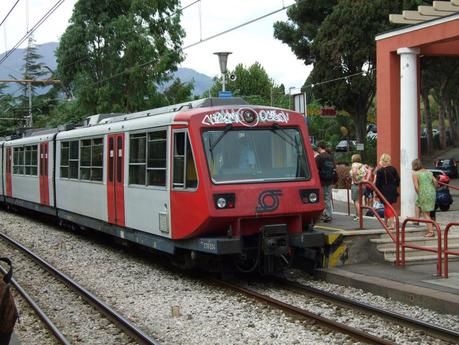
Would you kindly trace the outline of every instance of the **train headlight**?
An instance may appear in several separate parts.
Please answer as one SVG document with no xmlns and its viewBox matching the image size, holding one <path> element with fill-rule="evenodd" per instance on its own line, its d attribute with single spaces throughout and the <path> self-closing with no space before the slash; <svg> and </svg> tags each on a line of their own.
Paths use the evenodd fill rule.
<svg viewBox="0 0 459 345">
<path fill-rule="evenodd" d="M 243 118 L 246 123 L 253 123 L 256 119 L 256 114 L 251 110 L 244 110 L 243 113 Z"/>
<path fill-rule="evenodd" d="M 233 193 L 228 193 L 224 194 L 214 194 L 214 198 L 215 206 L 218 209 L 225 209 L 234 208 L 235 206 L 235 194 Z"/>
<path fill-rule="evenodd" d="M 221 197 L 217 199 L 217 203 L 216 203 L 218 208 L 222 209 L 226 207 L 227 203 L 226 199 L 222 197 Z"/>
<path fill-rule="evenodd" d="M 299 191 L 300 196 L 301 200 L 304 204 L 314 204 L 319 202 L 319 190 L 317 189 L 304 189 Z"/>
<path fill-rule="evenodd" d="M 318 198 L 317 194 L 313 192 L 309 194 L 309 202 L 313 203 L 317 202 Z"/>
</svg>

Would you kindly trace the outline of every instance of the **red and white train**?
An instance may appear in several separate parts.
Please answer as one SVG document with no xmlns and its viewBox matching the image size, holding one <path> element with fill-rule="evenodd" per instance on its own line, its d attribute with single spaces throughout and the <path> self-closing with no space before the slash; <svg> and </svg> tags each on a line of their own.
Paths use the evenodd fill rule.
<svg viewBox="0 0 459 345">
<path fill-rule="evenodd" d="M 5 203 L 53 215 L 65 222 L 100 231 L 173 255 L 188 265 L 202 259 L 229 259 L 239 270 L 269 273 L 296 259 L 314 262 L 324 240 L 322 235 L 312 230 L 312 225 L 320 217 L 324 204 L 304 116 L 292 111 L 269 107 L 248 105 L 240 98 L 223 99 L 209 98 L 188 103 L 125 115 L 96 115 L 89 118 L 85 126 L 69 130 L 51 130 L 34 133 L 30 136 L 1 142 L 2 199 Z"/>
</svg>

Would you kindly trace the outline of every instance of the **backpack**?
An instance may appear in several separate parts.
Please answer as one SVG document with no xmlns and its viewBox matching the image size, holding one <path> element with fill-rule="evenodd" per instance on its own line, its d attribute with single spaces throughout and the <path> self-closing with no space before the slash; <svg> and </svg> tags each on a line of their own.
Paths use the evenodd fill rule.
<svg viewBox="0 0 459 345">
<path fill-rule="evenodd" d="M 334 162 L 329 158 L 323 158 L 321 166 L 319 172 L 319 176 L 322 181 L 336 183 L 337 177 L 338 177 L 335 166 Z"/>
<path fill-rule="evenodd" d="M 359 182 L 364 181 L 367 175 L 367 170 L 363 164 L 359 163 L 358 162 L 359 166 L 357 169 L 356 175 L 354 177 L 355 182 Z"/>
</svg>

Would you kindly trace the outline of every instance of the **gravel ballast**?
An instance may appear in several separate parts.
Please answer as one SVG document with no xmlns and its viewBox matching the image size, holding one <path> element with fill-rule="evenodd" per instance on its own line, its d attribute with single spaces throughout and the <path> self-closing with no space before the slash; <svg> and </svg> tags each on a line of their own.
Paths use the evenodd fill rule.
<svg viewBox="0 0 459 345">
<path fill-rule="evenodd" d="M 283 313 L 244 297 L 216 287 L 164 267 L 151 260 L 143 259 L 112 246 L 102 244 L 93 238 L 62 229 L 16 214 L 0 211 L 0 230 L 23 244 L 84 286 L 139 326 L 148 334 L 156 338 L 163 344 L 314 344 L 355 344 L 347 335 L 337 334 L 306 322 L 293 319 Z M 352 288 L 300 278 L 300 282 L 353 298 L 358 296 L 360 300 L 383 306 L 394 311 L 404 311 L 423 320 L 457 328 L 459 323 L 456 316 L 442 315 L 426 309 L 406 305 Z M 408 331 L 402 328 L 387 329 L 387 322 L 356 314 L 351 317 L 338 308 L 332 308 L 326 303 L 317 303 L 312 311 L 322 315 L 337 314 L 337 320 L 364 325 L 364 330 L 371 330 L 401 344 L 421 343 L 426 344 L 442 344 L 441 340 L 425 337 L 422 332 Z M 275 297 L 298 306 L 304 306 L 308 304 L 304 297 L 294 297 L 289 293 L 260 286 L 260 290 L 270 293 Z M 23 336 L 18 327 L 17 332 L 22 341 Z"/>
</svg>

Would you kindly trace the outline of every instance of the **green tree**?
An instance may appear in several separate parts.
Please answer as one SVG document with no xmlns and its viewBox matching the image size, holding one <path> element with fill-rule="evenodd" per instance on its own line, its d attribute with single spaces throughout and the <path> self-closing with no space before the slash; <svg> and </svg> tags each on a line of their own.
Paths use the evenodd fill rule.
<svg viewBox="0 0 459 345">
<path fill-rule="evenodd" d="M 367 114 L 375 94 L 375 36 L 380 33 L 392 28 L 388 20 L 389 13 L 395 13 L 403 9 L 411 9 L 421 1 L 411 0 L 404 1 L 366 0 L 343 0 L 339 1 L 325 0 L 304 0 L 289 9 L 287 13 L 289 18 L 289 22 L 277 22 L 274 26 L 274 36 L 289 45 L 298 58 L 304 60 L 306 64 L 314 64 L 314 69 L 305 84 L 306 88 L 313 84 L 314 88 L 308 88 L 307 92 L 311 94 L 323 104 L 330 104 L 349 113 L 354 122 L 356 138 L 359 142 L 363 142 L 365 137 Z"/>
<path fill-rule="evenodd" d="M 23 58 L 23 64 L 21 68 L 22 74 L 22 79 L 27 80 L 40 80 L 48 72 L 43 69 L 44 65 L 43 63 L 38 61 L 43 57 L 37 53 L 37 49 L 34 38 L 30 35 L 28 42 Z M 44 85 L 40 83 L 35 83 L 19 82 L 21 95 L 14 99 L 14 112 L 23 117 L 28 116 L 29 104 L 29 97 L 31 98 L 33 107 L 35 97 L 37 94 L 37 88 L 43 88 Z M 13 76 L 9 75 L 13 79 L 18 79 Z"/>
<path fill-rule="evenodd" d="M 266 71 L 260 63 L 256 62 L 254 64 L 247 68 L 242 64 L 238 64 L 233 71 L 230 71 L 226 74 L 236 76 L 235 80 L 230 80 L 226 76 L 226 90 L 232 91 L 233 95 L 244 98 L 248 102 L 254 104 L 267 105 L 271 105 L 279 107 L 288 107 L 288 98 L 285 94 L 285 89 L 283 85 L 275 85 L 273 81 L 269 76 Z M 212 96 L 217 96 L 219 91 L 222 89 L 222 84 L 220 78 L 215 78 L 213 86 L 211 88 L 210 92 Z"/>
<path fill-rule="evenodd" d="M 82 113 L 90 114 L 104 112 L 134 111 L 156 106 L 158 85 L 168 80 L 170 74 L 183 59 L 183 53 L 181 48 L 184 32 L 180 25 L 180 13 L 174 13 L 179 4 L 179 0 L 81 0 L 76 3 L 69 25 L 62 37 L 56 53 L 58 65 L 58 75 L 64 84 L 65 88 L 71 90 L 76 97 Z"/>
<path fill-rule="evenodd" d="M 182 103 L 188 101 L 192 99 L 192 93 L 194 86 L 194 82 L 182 83 L 180 79 L 176 78 L 170 86 L 165 90 L 163 94 L 165 98 L 165 105 Z"/>
<path fill-rule="evenodd" d="M 0 114 L 2 114 L 3 119 L 1 119 L 0 124 L 0 135 L 5 135 L 13 131 L 16 127 L 16 122 L 7 119 L 13 117 L 13 113 L 12 109 L 13 107 L 14 101 L 13 97 L 5 92 L 7 85 L 3 83 L 0 83 Z"/>
<path fill-rule="evenodd" d="M 23 58 L 24 63 L 22 69 L 23 73 L 22 75 L 23 79 L 29 79 L 33 80 L 36 79 L 40 79 L 48 73 L 44 68 L 44 64 L 38 61 L 43 58 L 37 51 L 37 49 L 34 38 L 31 35 L 28 40 L 28 44 Z M 28 92 L 28 87 L 27 83 L 23 83 L 21 88 L 23 96 L 27 98 Z M 43 84 L 36 84 L 32 83 L 31 86 L 33 96 L 37 93 L 36 89 L 43 87 Z"/>
</svg>

